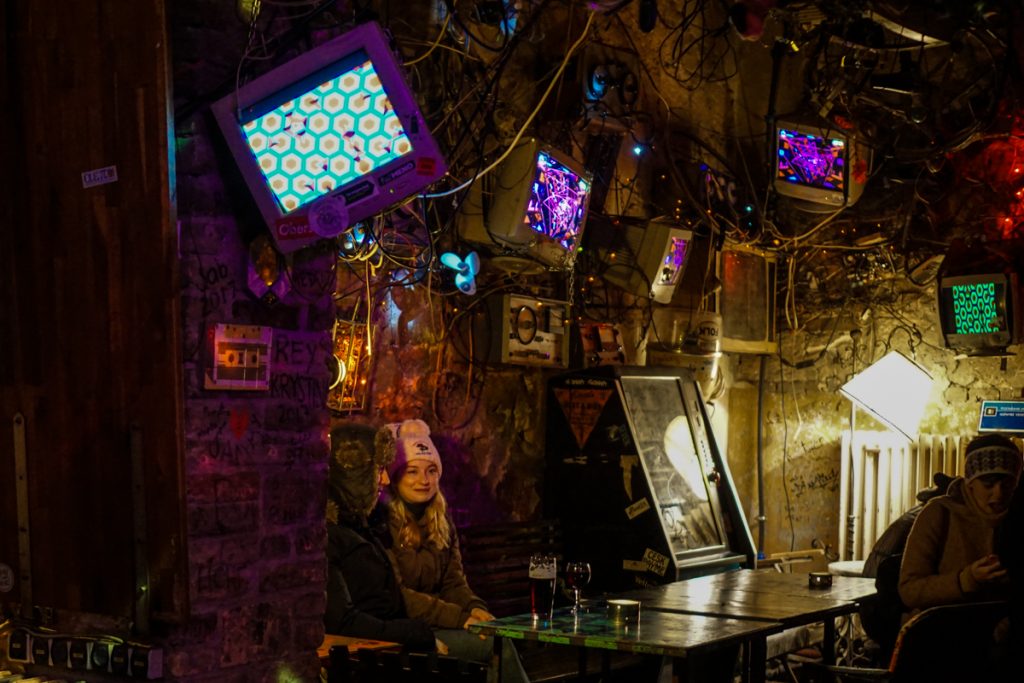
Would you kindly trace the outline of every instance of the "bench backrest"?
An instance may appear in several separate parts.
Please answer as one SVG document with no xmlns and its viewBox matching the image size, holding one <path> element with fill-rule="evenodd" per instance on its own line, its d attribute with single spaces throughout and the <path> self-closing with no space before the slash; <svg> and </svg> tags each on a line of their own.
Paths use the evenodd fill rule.
<svg viewBox="0 0 1024 683">
<path fill-rule="evenodd" d="M 488 605 L 491 612 L 498 617 L 529 612 L 530 606 L 528 572 L 530 555 L 537 553 L 553 554 L 562 560 L 562 539 L 560 523 L 556 519 L 465 527 L 459 531 L 463 564 L 469 585 Z"/>
</svg>

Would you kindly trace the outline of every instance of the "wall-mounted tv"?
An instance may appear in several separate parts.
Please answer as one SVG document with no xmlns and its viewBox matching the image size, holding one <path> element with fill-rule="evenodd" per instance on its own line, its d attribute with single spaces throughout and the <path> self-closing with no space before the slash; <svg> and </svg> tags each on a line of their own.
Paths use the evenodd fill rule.
<svg viewBox="0 0 1024 683">
<path fill-rule="evenodd" d="M 379 24 L 367 22 L 266 73 L 213 105 L 213 112 L 242 175 L 280 250 L 290 252 L 323 238 L 336 236 L 354 223 L 394 205 L 444 176 L 446 164 L 424 121 L 388 39 Z"/>
<path fill-rule="evenodd" d="M 557 268 L 570 268 L 580 247 L 593 187 L 591 174 L 577 161 L 568 155 L 535 139 L 530 139 L 515 147 L 495 172 L 496 176 L 483 191 L 482 209 L 478 204 L 472 208 L 473 212 L 479 211 L 474 220 L 463 220 L 461 228 L 463 239 L 527 254 L 546 265 Z"/>
<path fill-rule="evenodd" d="M 774 133 L 774 164 L 773 187 L 777 194 L 812 204 L 839 207 L 852 205 L 861 197 L 867 180 L 870 163 L 870 152 L 851 135 L 835 129 L 787 121 L 778 121 Z"/>
<path fill-rule="evenodd" d="M 980 355 L 1003 352 L 1009 345 L 1020 342 L 1019 333 L 1021 306 L 1018 279 L 1015 273 L 990 273 L 948 276 L 941 276 L 938 285 L 938 302 L 940 325 L 944 343 L 949 348 L 970 355 Z"/>
</svg>

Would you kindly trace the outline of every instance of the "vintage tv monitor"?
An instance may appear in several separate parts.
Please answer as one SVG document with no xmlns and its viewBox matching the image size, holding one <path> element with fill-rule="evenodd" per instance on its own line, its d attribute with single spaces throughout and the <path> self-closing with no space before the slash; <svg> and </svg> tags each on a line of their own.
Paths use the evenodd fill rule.
<svg viewBox="0 0 1024 683">
<path fill-rule="evenodd" d="M 572 157 L 535 139 L 530 139 L 515 147 L 496 171 L 496 176 L 484 190 L 481 212 L 477 219 L 462 223 L 462 237 L 470 241 L 493 245 L 530 256 L 548 266 L 559 268 L 571 267 L 580 248 L 593 186 L 591 174 Z"/>
<path fill-rule="evenodd" d="M 1018 277 L 1013 273 L 993 272 L 984 274 L 946 275 L 940 276 L 937 289 L 940 326 L 944 344 L 949 348 L 970 355 L 980 355 L 1005 351 L 1006 347 L 1020 341 L 1021 307 Z"/>
<path fill-rule="evenodd" d="M 778 194 L 811 204 L 837 208 L 854 204 L 862 195 L 867 178 L 871 154 L 864 145 L 858 144 L 854 136 L 835 129 L 801 123 L 781 121 L 776 124 L 774 132 L 774 162 L 773 187 Z"/>
<path fill-rule="evenodd" d="M 681 281 L 692 250 L 693 232 L 665 218 L 658 218 L 641 225 L 633 225 L 623 222 L 616 226 L 608 225 L 601 237 L 591 240 L 591 244 L 601 244 L 597 248 L 599 256 L 605 267 L 602 277 L 613 284 L 637 295 L 649 298 L 659 303 L 668 304 Z"/>
<path fill-rule="evenodd" d="M 378 23 L 366 23 L 315 48 L 257 78 L 213 105 L 213 112 L 242 175 L 279 249 L 288 253 L 325 237 L 334 237 L 354 223 L 378 213 L 430 185 L 444 175 L 447 166 L 421 114 L 388 39 Z"/>
<path fill-rule="evenodd" d="M 546 435 L 545 516 L 561 519 L 566 556 L 590 561 L 594 571 L 589 591 L 597 593 L 665 583 L 742 566 L 753 567 L 755 556 L 753 541 L 724 454 L 720 453 L 699 387 L 690 371 L 680 368 L 621 366 L 605 366 L 553 376 L 548 382 Z"/>
</svg>

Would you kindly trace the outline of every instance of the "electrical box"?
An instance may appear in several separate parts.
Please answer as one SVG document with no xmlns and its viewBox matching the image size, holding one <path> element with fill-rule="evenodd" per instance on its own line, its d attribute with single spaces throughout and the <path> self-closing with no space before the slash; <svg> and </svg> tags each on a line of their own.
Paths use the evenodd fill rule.
<svg viewBox="0 0 1024 683">
<path fill-rule="evenodd" d="M 248 325 L 218 324 L 208 334 L 210 343 L 209 360 L 204 379 L 204 388 L 220 390 L 247 390 L 268 391 L 270 386 L 270 367 L 272 336 L 272 328 Z"/>
<path fill-rule="evenodd" d="M 488 300 L 490 336 L 491 340 L 489 358 L 490 362 L 561 368 L 568 367 L 569 345 L 569 311 L 567 302 L 538 298 L 523 294 L 492 295 Z"/>
<path fill-rule="evenodd" d="M 775 255 L 755 248 L 735 245 L 726 247 L 718 256 L 717 265 L 722 287 L 717 296 L 718 311 L 722 317 L 722 350 L 726 352 L 764 354 L 777 353 L 775 292 L 777 284 L 777 261 Z"/>
<path fill-rule="evenodd" d="M 608 323 L 583 323 L 578 326 L 579 332 L 579 340 L 578 349 L 574 347 L 574 366 L 593 367 L 605 365 L 623 365 L 626 361 L 623 338 L 619 326 Z"/>
</svg>

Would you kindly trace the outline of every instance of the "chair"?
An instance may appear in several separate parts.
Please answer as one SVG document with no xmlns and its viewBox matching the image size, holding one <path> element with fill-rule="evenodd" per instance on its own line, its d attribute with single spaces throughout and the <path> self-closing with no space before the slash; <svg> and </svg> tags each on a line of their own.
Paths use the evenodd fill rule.
<svg viewBox="0 0 1024 683">
<path fill-rule="evenodd" d="M 901 628 L 901 620 L 903 613 L 907 611 L 898 593 L 899 576 L 902 554 L 892 554 L 882 560 L 877 567 L 875 581 L 877 595 L 862 604 L 860 611 L 861 623 L 868 636 L 879 646 L 879 661 L 884 662 L 890 659 Z"/>
<path fill-rule="evenodd" d="M 353 666 L 347 647 L 343 645 L 333 645 L 329 651 L 329 665 L 327 669 L 326 683 L 352 683 L 353 679 Z"/>
<path fill-rule="evenodd" d="M 333 646 L 329 652 L 329 666 L 326 672 L 326 683 L 485 683 L 488 671 L 483 665 L 433 653 L 409 653 L 386 650 L 361 649 L 351 653 L 343 646 Z"/>
<path fill-rule="evenodd" d="M 837 666 L 813 666 L 825 675 L 812 675 L 811 681 L 840 681 L 846 683 L 874 682 L 901 683 L 917 683 L 1001 681 L 996 669 L 993 635 L 996 626 L 1008 613 L 1008 604 L 1004 602 L 983 602 L 933 607 L 916 614 L 900 629 L 888 670 Z"/>
<path fill-rule="evenodd" d="M 524 613 L 530 611 L 529 559 L 532 554 L 542 552 L 558 556 L 560 565 L 563 550 L 561 523 L 556 519 L 545 519 L 537 521 L 504 523 L 466 527 L 459 530 L 463 568 L 469 584 L 473 590 L 488 606 L 490 612 L 498 617 Z"/>
</svg>

